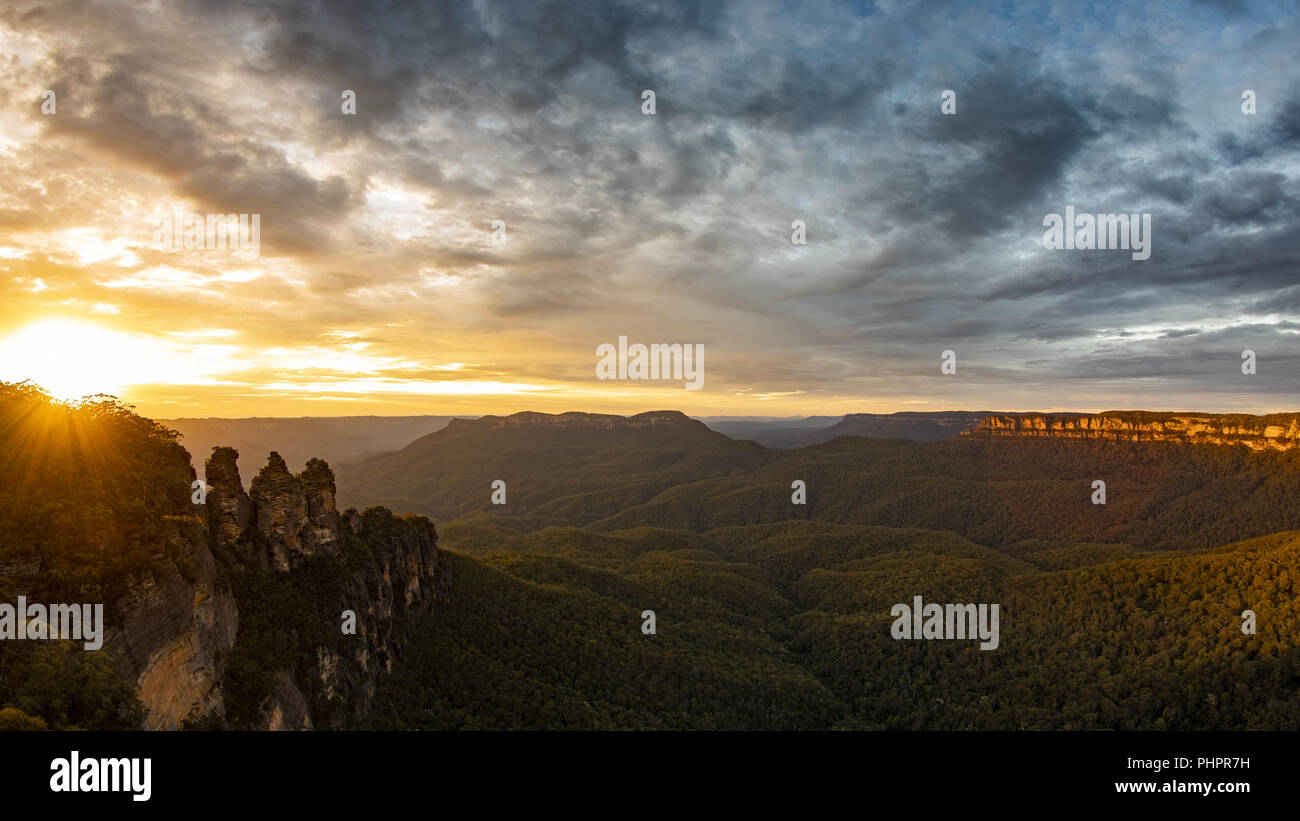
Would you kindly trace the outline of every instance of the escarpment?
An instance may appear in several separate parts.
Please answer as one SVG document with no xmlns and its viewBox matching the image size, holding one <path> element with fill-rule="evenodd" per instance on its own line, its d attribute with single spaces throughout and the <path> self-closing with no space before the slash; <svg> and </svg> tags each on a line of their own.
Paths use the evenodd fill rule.
<svg viewBox="0 0 1300 821">
<path fill-rule="evenodd" d="M 1108 411 L 1096 414 L 1005 414 L 988 416 L 962 435 L 989 438 L 1006 437 L 1052 439 L 1076 439 L 1145 442 L 1171 442 L 1199 444 L 1242 445 L 1256 451 L 1289 450 L 1300 447 L 1300 414 L 1284 413 L 1263 415 L 1229 414 L 1167 413 L 1139 411 Z"/>
<path fill-rule="evenodd" d="M 389 671 L 405 640 L 407 627 L 446 593 L 438 557 L 436 532 L 430 520 L 420 516 L 396 516 L 384 508 L 337 511 L 334 473 L 323 460 L 311 459 L 301 474 L 293 475 L 275 451 L 244 492 L 233 448 L 216 447 L 204 468 L 208 481 L 208 529 L 216 555 L 226 557 L 236 601 L 249 614 L 242 620 L 223 680 L 223 710 L 204 714 L 200 724 L 277 729 L 339 728 L 366 712 L 380 675 Z"/>
<path fill-rule="evenodd" d="M 381 675 L 389 672 L 407 638 L 408 626 L 447 593 L 434 526 L 422 516 L 396 516 L 384 508 L 337 511 L 334 473 L 324 461 L 312 459 L 296 477 L 274 451 L 245 492 L 234 449 L 217 447 L 205 464 L 206 496 L 197 504 L 177 496 L 164 515 L 150 520 L 149 561 L 128 577 L 111 603 L 103 647 L 142 703 L 145 729 L 196 727 L 248 729 L 342 728 L 366 713 Z M 17 594 L 29 592 L 40 562 L 29 568 L 3 567 Z M 189 460 L 178 447 L 176 458 Z"/>
<path fill-rule="evenodd" d="M 145 729 L 178 729 L 184 722 L 223 711 L 223 697 L 220 682 L 224 669 L 224 657 L 234 645 L 238 622 L 238 609 L 224 573 L 200 531 L 198 516 L 165 521 L 160 544 L 156 544 L 150 570 L 135 575 L 125 587 L 125 594 L 115 604 L 120 620 L 109 619 L 104 646 L 129 682 L 133 683 L 145 712 Z"/>
</svg>

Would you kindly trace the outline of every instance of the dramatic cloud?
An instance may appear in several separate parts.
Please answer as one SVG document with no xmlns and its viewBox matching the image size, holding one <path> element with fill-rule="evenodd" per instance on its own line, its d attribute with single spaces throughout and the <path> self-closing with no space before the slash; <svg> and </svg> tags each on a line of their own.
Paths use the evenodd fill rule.
<svg viewBox="0 0 1300 821">
<path fill-rule="evenodd" d="M 782 415 L 925 408 L 1295 410 L 1300 371 L 1300 190 L 1300 72 L 1294 60 L 1300 17 L 1271 3 L 1021 4 L 994 12 L 971 4 L 684 2 L 211 3 L 155 6 L 17 1 L 0 14 L 0 342 L 46 321 L 79 323 L 55 340 L 107 340 L 110 350 L 154 350 L 162 364 L 151 382 L 144 367 L 117 370 L 114 390 L 158 416 L 682 409 L 689 412 Z M 596 346 L 616 339 L 705 345 L 705 387 L 595 379 Z M 1152 215 L 1151 258 L 1119 250 L 1049 250 L 1042 244 L 1045 215 L 1078 212 Z M 260 253 L 155 248 L 158 219 L 174 213 L 260 214 Z M 40 367 L 60 367 L 54 354 L 25 361 L 10 343 L 0 378 L 42 377 Z M 942 350 L 957 351 L 958 375 L 939 374 Z M 1257 352 L 1258 374 L 1240 373 L 1244 349 Z M 806 223 L 807 245 L 791 244 L 793 221 Z M 655 115 L 641 113 L 644 90 L 655 91 Z M 944 90 L 956 92 L 954 115 L 940 110 Z M 1256 114 L 1243 113 L 1243 91 L 1253 91 Z M 343 113 L 344 91 L 355 92 L 355 114 Z M 56 113 L 43 111 L 45 90 L 55 92 Z"/>
</svg>

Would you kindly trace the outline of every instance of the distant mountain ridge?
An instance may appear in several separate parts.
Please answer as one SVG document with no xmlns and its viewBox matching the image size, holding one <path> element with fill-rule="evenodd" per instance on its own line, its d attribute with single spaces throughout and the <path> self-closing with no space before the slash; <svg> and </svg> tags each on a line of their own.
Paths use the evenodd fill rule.
<svg viewBox="0 0 1300 821">
<path fill-rule="evenodd" d="M 367 454 L 399 449 L 419 437 L 441 429 L 454 417 L 448 416 L 348 416 L 330 417 L 177 418 L 156 420 L 161 424 L 182 433 L 184 447 L 198 459 L 218 446 L 231 447 L 253 458 L 265 459 L 272 450 L 278 452 L 292 469 L 302 469 L 308 459 L 318 457 L 334 465 Z"/>
<path fill-rule="evenodd" d="M 630 416 L 577 413 L 549 414 L 530 412 L 453 421 L 444 429 L 420 438 L 401 449 L 338 465 L 340 499 L 365 507 L 377 499 L 401 500 L 397 508 L 445 520 L 481 509 L 558 521 L 590 522 L 648 500 L 670 486 L 754 470 L 772 452 L 752 442 L 734 440 L 677 411 L 653 411 Z M 490 503 L 491 486 L 497 479 L 506 483 L 506 505 Z"/>
<path fill-rule="evenodd" d="M 1104 441 L 1171 442 L 1195 444 L 1242 445 L 1253 450 L 1289 450 L 1300 447 L 1300 413 L 1279 413 L 1263 415 L 1184 412 L 1108 411 L 1097 414 L 1004 414 L 987 416 L 965 434 L 972 437 L 993 438 L 1079 439 Z"/>
<path fill-rule="evenodd" d="M 975 426 L 981 419 L 999 413 L 994 411 L 959 411 L 919 412 L 903 411 L 889 414 L 859 413 L 847 414 L 842 417 L 810 417 L 803 421 L 759 422 L 748 421 L 711 423 L 711 427 L 735 438 L 750 439 L 771 448 L 790 449 L 814 445 L 845 435 L 903 439 L 926 442 L 949 438 Z"/>
<path fill-rule="evenodd" d="M 1121 541 L 1146 548 L 1186 549 L 1300 528 L 1300 510 L 1288 501 L 1299 493 L 1295 461 L 1300 453 L 1222 446 L 1232 443 L 1144 439 L 1116 441 L 1044 436 L 960 435 L 929 442 L 847 435 L 800 449 L 770 449 L 751 441 L 736 441 L 674 411 L 635 416 L 519 414 L 454 424 L 394 452 L 371 457 L 338 468 L 340 502 L 361 507 L 378 504 L 447 521 L 477 511 L 512 516 L 529 528 L 557 525 L 606 531 L 646 526 L 695 531 L 800 518 L 837 523 L 950 530 L 985 545 L 1002 545 L 1025 539 L 1065 538 L 1092 541 Z M 1064 425 L 1093 415 L 1002 414 L 990 419 L 1024 421 L 1026 431 L 1042 416 Z M 1104 477 L 1113 493 L 1104 509 L 1090 503 L 1090 483 Z M 924 424 L 965 424 L 982 411 L 923 416 Z M 807 505 L 791 505 L 793 481 L 806 482 Z M 492 487 L 498 479 L 507 485 L 507 504 L 492 503 Z"/>
<path fill-rule="evenodd" d="M 899 412 L 891 414 L 849 414 L 840 422 L 826 429 L 824 441 L 842 435 L 868 436 L 878 438 L 900 438 L 915 441 L 936 441 L 954 436 L 977 425 L 979 421 L 996 413 L 992 411 L 944 411 L 940 412 Z"/>
<path fill-rule="evenodd" d="M 476 419 L 452 418 L 446 426 L 456 431 L 495 429 L 543 428 L 610 430 L 653 427 L 678 426 L 695 426 L 708 427 L 678 411 L 655 411 L 645 412 L 628 417 L 611 414 L 596 414 L 581 412 L 569 412 L 554 414 L 526 411 L 504 416 L 487 415 Z"/>
</svg>

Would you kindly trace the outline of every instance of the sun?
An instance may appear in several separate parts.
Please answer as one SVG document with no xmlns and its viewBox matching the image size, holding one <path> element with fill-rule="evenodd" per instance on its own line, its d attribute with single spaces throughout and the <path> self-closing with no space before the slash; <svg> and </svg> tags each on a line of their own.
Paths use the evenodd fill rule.
<svg viewBox="0 0 1300 821">
<path fill-rule="evenodd" d="M 0 381 L 16 382 L 31 380 L 58 399 L 70 400 L 101 393 L 114 394 L 127 386 L 155 381 L 148 372 L 157 352 L 148 343 L 136 337 L 87 323 L 72 320 L 50 319 L 27 325 L 0 341 Z"/>
</svg>

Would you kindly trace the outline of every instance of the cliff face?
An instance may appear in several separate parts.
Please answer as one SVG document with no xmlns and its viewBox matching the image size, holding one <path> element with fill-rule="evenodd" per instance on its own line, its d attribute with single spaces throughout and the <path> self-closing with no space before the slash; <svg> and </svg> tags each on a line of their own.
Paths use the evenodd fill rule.
<svg viewBox="0 0 1300 821">
<path fill-rule="evenodd" d="M 257 710 L 256 729 L 305 729 L 344 726 L 350 716 L 363 716 L 374 694 L 379 675 L 389 670 L 404 641 L 408 622 L 428 611 L 447 592 L 439 563 L 434 526 L 422 517 L 396 517 L 384 508 L 340 513 L 335 506 L 335 475 L 323 460 L 311 459 L 302 473 L 294 477 L 274 451 L 245 494 L 233 449 L 217 447 L 204 468 L 210 488 L 207 499 L 208 525 L 217 555 L 234 557 L 233 574 L 254 574 L 256 578 L 244 578 L 240 590 L 279 591 L 268 595 L 294 594 L 293 603 L 312 602 L 312 612 L 288 614 L 289 624 L 258 624 L 256 629 L 293 632 L 298 657 L 274 659 L 280 666 L 268 672 L 274 684 Z M 355 615 L 355 632 L 345 632 L 342 625 L 345 610 Z M 262 642 L 266 636 L 248 636 L 249 643 Z M 312 559 L 334 558 L 327 566 Z M 210 710 L 202 717 L 223 716 Z"/>
<path fill-rule="evenodd" d="M 84 651 L 74 642 L 58 645 L 42 641 L 0 642 L 0 705 L 35 726 L 100 730 L 180 728 L 186 726 L 257 728 L 343 726 L 367 710 L 379 677 L 391 668 L 414 619 L 430 609 L 446 587 L 432 523 L 420 516 L 395 516 L 385 508 L 340 513 L 335 503 L 335 476 L 325 461 L 311 460 L 294 476 L 275 452 L 246 493 L 233 448 L 215 448 L 205 467 L 207 494 L 193 492 L 197 474 L 175 433 L 111 400 L 62 404 L 33 385 L 0 383 L 0 598 L 8 602 L 101 604 L 103 648 Z"/>
<path fill-rule="evenodd" d="M 1256 416 L 1245 414 L 1158 413 L 1141 411 L 1109 411 L 1097 414 L 1008 414 L 988 416 L 962 436 L 1125 441 L 1157 441 L 1204 444 L 1243 445 L 1253 450 L 1289 450 L 1300 446 L 1300 414 L 1291 413 Z"/>
<path fill-rule="evenodd" d="M 155 548 L 154 570 L 134 580 L 126 596 L 116 602 L 123 621 L 109 624 L 105 637 L 105 649 L 109 651 L 128 680 L 135 683 L 137 694 L 146 709 L 146 729 L 177 729 L 183 721 L 223 710 L 220 682 L 223 671 L 223 656 L 233 647 L 238 624 L 238 612 L 234 597 L 219 573 L 217 562 L 198 530 L 196 517 L 189 528 L 177 527 L 167 534 L 165 543 Z"/>
<path fill-rule="evenodd" d="M 312 459 L 296 477 L 274 451 L 245 493 L 234 449 L 217 447 L 204 466 L 208 491 L 202 515 L 171 517 L 164 542 L 156 547 L 154 569 L 134 580 L 117 606 L 122 619 L 108 628 L 104 642 L 145 707 L 147 729 L 178 729 L 185 723 L 253 729 L 305 729 L 342 726 L 367 710 L 381 675 L 391 670 L 411 620 L 428 611 L 446 592 L 432 524 L 422 517 L 396 517 L 384 508 L 340 513 L 336 508 L 334 473 L 324 461 Z M 243 645 L 260 645 L 295 650 L 258 671 L 266 676 L 265 692 L 256 692 L 254 709 L 229 709 L 230 659 L 237 659 Z M 241 632 L 240 606 L 262 615 L 277 596 L 297 606 L 309 601 L 309 612 L 277 611 L 277 618 L 258 617 Z M 343 632 L 344 610 L 355 615 L 355 632 Z M 236 685 L 241 699 L 249 699 L 248 674 Z"/>
<path fill-rule="evenodd" d="M 320 459 L 311 459 L 302 474 L 293 477 L 279 453 L 271 452 L 268 463 L 253 480 L 248 497 L 242 496 L 242 488 L 237 502 L 225 501 L 226 506 L 239 506 L 243 499 L 251 499 L 256 525 L 269 552 L 265 557 L 275 571 L 285 572 L 304 559 L 323 551 L 328 553 L 336 551 L 340 520 L 335 505 L 335 487 L 333 471 Z M 221 449 L 223 462 L 233 459 L 230 449 Z M 218 467 L 218 475 L 225 473 L 226 467 L 222 465 Z"/>
</svg>

